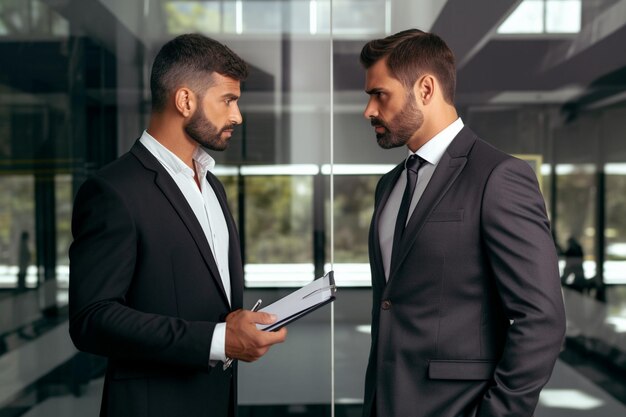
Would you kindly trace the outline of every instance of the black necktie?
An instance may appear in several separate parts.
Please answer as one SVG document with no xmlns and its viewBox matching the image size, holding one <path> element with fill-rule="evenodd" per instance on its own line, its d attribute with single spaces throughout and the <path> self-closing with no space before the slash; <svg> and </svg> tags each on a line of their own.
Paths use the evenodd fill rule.
<svg viewBox="0 0 626 417">
<path fill-rule="evenodd" d="M 407 181 L 396 221 L 393 242 L 392 253 L 396 251 L 403 234 L 407 220 L 411 201 L 414 193 L 415 187 L 417 182 L 418 172 L 421 167 L 426 161 L 413 153 L 407 160 L 405 165 L 406 169 Z"/>
</svg>

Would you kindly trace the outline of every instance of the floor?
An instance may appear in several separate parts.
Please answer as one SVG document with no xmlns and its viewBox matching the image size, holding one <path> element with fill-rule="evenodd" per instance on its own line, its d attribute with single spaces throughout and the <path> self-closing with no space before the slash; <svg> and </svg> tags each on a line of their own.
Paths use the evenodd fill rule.
<svg viewBox="0 0 626 417">
<path fill-rule="evenodd" d="M 288 416 L 315 417 L 330 416 L 331 388 L 331 373 L 334 373 L 336 416 L 352 417 L 360 415 L 363 376 L 369 348 L 367 317 L 369 310 L 369 289 L 351 289 L 338 294 L 338 302 L 290 326 L 287 342 L 272 349 L 267 356 L 257 363 L 240 365 L 239 393 L 241 417 Z M 0 417 L 97 416 L 102 386 L 102 361 L 98 358 L 76 352 L 67 336 L 67 323 L 61 309 L 59 318 L 34 321 L 38 325 L 24 326 L 4 333 L 5 351 L 0 350 Z M 582 417 L 626 416 L 626 373 L 618 369 L 626 349 L 624 328 L 620 327 L 622 317 L 626 318 L 626 291 L 610 292 L 607 304 L 596 303 L 591 297 L 565 289 L 564 293 L 568 316 L 568 347 L 557 364 L 551 380 L 543 390 L 535 417 Z M 279 297 L 284 291 L 257 290 L 246 293 L 246 301 Z M 334 337 L 329 324 L 331 315 L 335 318 Z M 0 297 L 1 304 L 12 297 Z M 42 321 L 51 321 L 50 326 L 41 325 Z"/>
<path fill-rule="evenodd" d="M 609 396 L 600 388 L 579 374 L 571 367 L 559 360 L 551 380 L 543 390 L 538 407 L 535 413 L 535 417 L 574 417 L 578 416 L 593 417 L 609 417 L 626 415 L 626 406 Z M 102 388 L 102 379 L 97 379 L 90 382 L 83 396 L 77 397 L 67 395 L 50 398 L 23 414 L 24 417 L 42 417 L 57 416 L 74 417 L 97 416 Z M 292 407 L 293 416 L 306 414 L 307 406 Z"/>
</svg>

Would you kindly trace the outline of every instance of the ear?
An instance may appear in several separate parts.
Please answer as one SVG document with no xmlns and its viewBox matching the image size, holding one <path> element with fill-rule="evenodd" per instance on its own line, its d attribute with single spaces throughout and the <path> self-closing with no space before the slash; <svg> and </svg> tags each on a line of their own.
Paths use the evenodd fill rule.
<svg viewBox="0 0 626 417">
<path fill-rule="evenodd" d="M 182 87 L 177 90 L 174 95 L 175 103 L 175 107 L 179 114 L 186 118 L 190 116 L 194 113 L 197 106 L 196 97 L 194 93 L 190 89 L 186 87 Z"/>
<path fill-rule="evenodd" d="M 416 100 L 420 101 L 424 105 L 428 104 L 432 100 L 434 96 L 436 87 L 436 83 L 435 79 L 432 75 L 426 74 L 417 80 L 414 86 L 414 92 Z"/>
</svg>

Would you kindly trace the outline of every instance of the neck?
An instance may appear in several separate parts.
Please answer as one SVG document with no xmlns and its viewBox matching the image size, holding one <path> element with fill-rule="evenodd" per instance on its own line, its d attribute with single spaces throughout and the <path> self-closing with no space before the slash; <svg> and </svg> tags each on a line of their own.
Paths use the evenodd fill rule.
<svg viewBox="0 0 626 417">
<path fill-rule="evenodd" d="M 198 145 L 186 135 L 182 122 L 178 120 L 173 120 L 165 114 L 157 114 L 153 113 L 146 131 L 160 143 L 184 162 L 184 163 L 194 170 L 193 157 Z"/>
<path fill-rule="evenodd" d="M 428 109 L 430 114 L 424 114 L 424 123 L 407 144 L 407 147 L 413 152 L 415 152 L 439 133 L 446 128 L 456 120 L 458 119 L 458 115 L 454 106 L 445 104 L 447 105 L 437 106 L 439 108 Z M 423 113 L 427 113 L 425 109 Z"/>
</svg>

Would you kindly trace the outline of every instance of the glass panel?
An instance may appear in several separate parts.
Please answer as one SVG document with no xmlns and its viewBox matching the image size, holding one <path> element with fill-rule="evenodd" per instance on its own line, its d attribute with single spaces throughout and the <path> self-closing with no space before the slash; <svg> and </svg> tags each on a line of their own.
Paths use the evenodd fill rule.
<svg viewBox="0 0 626 417">
<path fill-rule="evenodd" d="M 544 7 L 545 5 L 543 0 L 524 0 L 519 5 L 511 14 L 500 26 L 496 32 L 504 34 L 541 33 L 544 31 Z"/>
<path fill-rule="evenodd" d="M 377 176 L 365 175 L 358 176 L 354 175 L 337 175 L 335 179 L 334 217 L 336 222 L 334 242 L 334 249 L 335 263 L 367 263 L 369 258 L 367 247 L 369 225 L 373 211 L 372 196 L 379 178 Z"/>
<path fill-rule="evenodd" d="M 57 243 L 56 247 L 57 251 L 56 269 L 57 285 L 57 301 L 59 306 L 63 306 L 67 304 L 67 292 L 69 281 L 69 258 L 68 251 L 72 240 L 71 227 L 71 218 L 73 198 L 72 185 L 72 176 L 67 174 L 61 174 L 54 177 L 55 188 L 56 210 L 56 233 Z"/>
<path fill-rule="evenodd" d="M 238 167 L 237 189 L 240 232 L 244 246 L 245 281 L 244 306 L 249 309 L 259 298 L 267 305 L 322 273 L 324 264 L 323 243 L 320 251 L 316 241 L 324 242 L 323 205 L 316 207 L 315 201 L 323 201 L 329 193 L 318 180 L 320 166 L 329 162 L 330 41 L 327 33 L 310 34 L 309 1 L 242 1 L 241 6 L 241 35 L 235 38 L 224 37 L 225 42 L 251 65 L 252 71 L 242 93 L 240 104 L 244 120 L 240 138 L 234 138 L 231 147 L 222 155 L 217 155 L 218 166 Z M 297 409 L 312 415 L 327 414 L 331 400 L 330 353 L 331 343 L 330 306 L 325 306 L 289 326 L 288 340 L 282 345 L 273 347 L 265 357 L 253 364 L 239 364 L 239 389 L 240 415 L 255 415 L 265 409 L 271 415 L 288 414 L 287 410 Z M 281 375 L 281 378 L 267 378 L 268 375 Z M 317 20 L 329 20 L 327 14 Z"/>
<path fill-rule="evenodd" d="M 280 1 L 248 1 L 243 3 L 242 15 L 243 25 L 243 33 L 254 33 L 258 34 L 265 33 L 282 33 L 282 13 L 285 3 Z"/>
<path fill-rule="evenodd" d="M 222 23 L 223 17 L 220 12 L 221 1 L 205 1 L 201 2 L 193 1 L 169 1 L 164 4 L 167 28 L 168 32 L 173 35 L 185 33 L 192 31 L 199 31 L 207 33 L 218 33 L 222 31 Z"/>
<path fill-rule="evenodd" d="M 55 11 L 44 2 L 37 0 L 2 0 L 0 3 L 0 36 L 7 35 L 12 35 L 29 36 L 34 35 L 39 36 L 43 35 L 48 36 L 67 36 L 69 33 L 68 21 Z"/>
<path fill-rule="evenodd" d="M 0 0 L 0 33 L 4 55 L 13 65 L 0 67 L 0 195 L 12 197 L 0 204 L 0 286 L 16 287 L 20 228 L 29 229 L 33 266 L 36 255 L 47 268 L 39 268 L 42 283 L 55 291 L 56 304 L 49 315 L 61 323 L 61 355 L 48 365 L 32 358 L 29 363 L 37 363 L 35 382 L 55 368 L 71 369 L 72 383 L 54 390 L 60 396 L 73 389 L 95 399 L 86 415 L 97 414 L 102 388 L 103 363 L 82 354 L 78 355 L 67 336 L 68 248 L 71 242 L 70 223 L 73 196 L 86 177 L 128 150 L 148 124 L 150 113 L 149 76 L 154 55 L 163 43 L 179 33 L 204 32 L 229 46 L 250 65 L 250 78 L 242 85 L 241 109 L 245 125 L 238 128 L 226 153 L 212 153 L 217 163 L 214 172 L 224 184 L 232 213 L 241 230 L 246 277 L 244 307 L 250 308 L 258 298 L 266 305 L 316 277 L 325 264 L 324 204 L 329 190 L 318 180 L 320 167 L 329 163 L 330 33 L 311 34 L 310 1 L 189 1 L 155 0 L 138 2 L 87 0 L 79 2 Z M 328 415 L 330 400 L 330 307 L 324 307 L 290 327 L 288 340 L 255 364 L 239 364 L 241 415 L 255 413 L 262 407 L 271 407 L 271 416 L 293 408 Z M 0 382 L 16 393 L 30 388 L 20 381 Z M 315 15 L 321 26 L 330 20 L 328 13 Z M 0 395 L 0 415 L 5 409 L 5 390 Z M 302 351 L 312 352 L 302 361 Z M 0 356 L 4 347 L 0 336 Z M 43 401 L 46 393 L 35 396 Z M 16 409 L 10 403 L 6 412 Z M 263 276 L 266 281 L 249 278 Z M 316 210 L 314 201 L 322 202 Z"/>
<path fill-rule="evenodd" d="M 626 164 L 622 163 L 605 164 L 606 184 L 605 182 L 606 208 L 606 227 L 605 231 L 606 245 L 605 249 L 606 259 L 604 266 L 604 282 L 607 284 L 626 284 L 626 277 L 623 272 L 626 271 Z"/>
<path fill-rule="evenodd" d="M 552 199 L 551 187 L 553 179 L 552 180 L 551 164 L 542 164 L 540 174 L 541 172 L 540 178 L 541 180 L 540 184 L 541 190 L 546 206 L 546 211 L 552 222 L 551 215 L 551 197 Z"/>
<path fill-rule="evenodd" d="M 577 278 L 592 279 L 596 274 L 595 226 L 596 206 L 596 178 L 594 166 L 589 164 L 560 164 L 556 166 L 557 196 L 557 212 L 556 229 L 558 233 L 559 243 L 565 258 L 561 262 L 562 282 L 566 285 L 580 286 L 582 282 L 574 282 Z M 579 252 L 579 247 L 583 254 L 573 256 L 582 258 L 583 269 L 582 276 L 572 273 L 567 269 L 568 251 Z M 576 259 L 569 259 L 575 263 L 579 261 Z"/>
<path fill-rule="evenodd" d="M 337 286 L 346 287 L 371 286 L 368 246 L 369 227 L 373 211 L 373 197 L 376 185 L 379 179 L 379 175 L 372 175 L 370 171 L 360 175 L 338 174 L 334 175 L 334 196 L 333 215 L 335 224 L 334 233 L 334 247 L 327 250 L 334 250 L 334 269 L 336 273 Z M 347 165 L 336 166 L 340 171 L 355 166 Z M 330 223 L 326 226 L 330 229 Z"/>
<path fill-rule="evenodd" d="M 546 5 L 546 32 L 551 33 L 576 33 L 580 31 L 581 27 L 581 0 L 547 0 Z"/>
<path fill-rule="evenodd" d="M 9 288 L 21 290 L 37 287 L 35 230 L 34 193 L 34 177 L 30 175 L 20 175 L 0 174 L 0 195 L 12 197 L 2 199 L 0 205 L 0 288 Z"/>
<path fill-rule="evenodd" d="M 388 9 L 386 0 L 336 0 L 332 2 L 333 12 L 333 19 L 334 29 L 333 34 L 335 39 L 344 37 L 359 38 L 365 35 L 384 33 L 388 28 Z M 318 3 L 317 9 L 318 17 L 318 31 L 324 33 L 329 33 L 330 21 L 326 18 L 329 14 L 330 10 L 330 3 L 327 1 L 311 1 L 311 4 Z"/>
<path fill-rule="evenodd" d="M 268 287 L 301 286 L 314 279 L 313 252 L 312 248 L 313 236 L 313 178 L 309 176 L 277 176 L 246 176 L 244 181 L 246 202 L 245 209 L 246 267 L 245 271 L 246 287 Z"/>
<path fill-rule="evenodd" d="M 104 367 L 96 358 L 77 353 L 67 336 L 67 297 L 71 204 L 75 191 L 89 174 L 128 150 L 148 123 L 150 112 L 149 74 L 154 54 L 165 41 L 180 33 L 204 32 L 227 44 L 250 64 L 251 75 L 243 86 L 240 104 L 244 120 L 226 152 L 212 154 L 218 163 L 214 172 L 224 184 L 232 214 L 240 229 L 246 276 L 244 307 L 250 308 L 258 298 L 266 305 L 333 267 L 339 288 L 338 301 L 290 325 L 288 340 L 257 362 L 239 364 L 240 416 L 361 415 L 363 382 L 370 344 L 371 296 L 368 239 L 376 182 L 406 156 L 405 149 L 380 150 L 362 113 L 367 101 L 358 55 L 365 41 L 412 27 L 435 31 L 453 47 L 459 67 L 456 106 L 464 122 L 486 141 L 504 151 L 522 156 L 538 156 L 545 166 L 536 168 L 561 250 L 577 251 L 567 240 L 572 235 L 581 245 L 583 275 L 588 280 L 603 271 L 607 287 L 606 305 L 591 305 L 592 297 L 567 305 L 570 322 L 580 313 L 583 321 L 567 327 L 578 333 L 567 341 L 580 340 L 619 366 L 626 350 L 618 333 L 625 329 L 626 237 L 625 169 L 623 67 L 610 52 L 625 43 L 620 28 L 625 2 L 614 0 L 525 0 L 510 14 L 511 2 L 492 2 L 487 10 L 466 6 L 464 0 L 201 0 L 80 0 L 0 0 L 0 46 L 5 64 L 0 69 L 0 302 L 29 296 L 29 310 L 14 314 L 27 332 L 0 333 L 0 360 L 30 375 L 0 384 L 0 413 L 50 415 L 39 403 L 52 395 L 91 404 L 78 415 L 98 415 Z M 20 349 L 54 338 L 57 349 L 27 358 Z M 26 287 L 40 290 L 15 293 L 20 270 L 26 270 Z M 41 307 L 49 305 L 42 287 L 55 290 L 56 304 L 42 314 Z M 531 34 L 532 41 L 492 36 L 493 27 L 501 34 Z M 564 33 L 573 40 L 567 51 L 553 34 Z M 594 27 L 593 37 L 578 35 L 582 26 Z M 567 275 L 566 285 L 574 285 L 576 273 Z M 333 382 L 336 410 L 330 410 Z M 337 319 L 331 335 L 331 310 Z M 561 270 L 566 270 L 567 260 L 562 255 Z M 557 164 L 554 176 L 546 166 Z M 595 190 L 604 178 L 605 190 Z M 605 256 L 602 270 L 595 267 Z M 596 172 L 603 165 L 605 177 Z"/>
<path fill-rule="evenodd" d="M 0 3 L 0 9 L 2 18 L 0 18 L 0 33 L 5 34 L 28 33 L 30 29 L 29 24 L 30 20 L 29 11 L 29 5 L 30 1 L 18 0 L 6 0 Z"/>
</svg>

